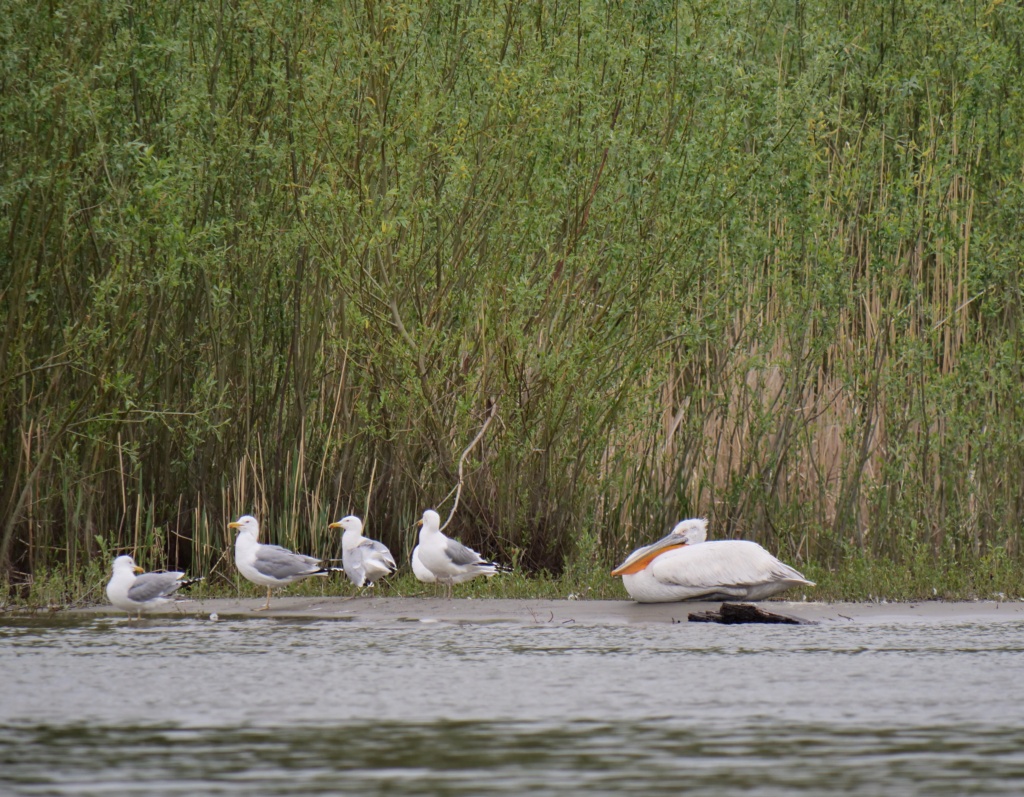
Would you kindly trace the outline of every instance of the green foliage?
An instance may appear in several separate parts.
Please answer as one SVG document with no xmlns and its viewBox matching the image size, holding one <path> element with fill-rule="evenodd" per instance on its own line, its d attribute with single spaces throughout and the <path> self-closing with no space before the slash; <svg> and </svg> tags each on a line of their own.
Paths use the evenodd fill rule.
<svg viewBox="0 0 1024 797">
<path fill-rule="evenodd" d="M 153 566 L 177 566 L 231 580 L 229 518 L 258 513 L 270 540 L 326 556 L 337 552 L 326 523 L 350 511 L 368 514 L 370 531 L 408 559 L 415 520 L 426 506 L 448 509 L 464 449 L 497 405 L 495 420 L 465 461 L 453 534 L 555 584 L 654 537 L 683 515 L 708 515 L 714 537 L 754 537 L 790 561 L 838 573 L 858 559 L 916 568 L 917 552 L 972 551 L 959 561 L 980 575 L 994 558 L 1019 567 L 1024 523 L 1022 335 L 1022 12 L 1013 4 L 852 4 L 581 3 L 574 6 L 440 2 L 193 5 L 78 1 L 46 7 L 10 0 L 0 23 L 0 441 L 0 567 L 16 585 L 128 549 Z M 606 581 L 583 578 L 584 588 L 607 595 Z"/>
<path fill-rule="evenodd" d="M 805 574 L 818 585 L 806 592 L 807 598 L 813 600 L 884 601 L 935 600 L 1015 600 L 1024 597 L 1024 583 L 1018 562 L 998 549 L 978 557 L 948 549 L 937 554 L 925 545 L 909 543 L 898 555 L 886 558 L 870 557 L 856 550 L 850 550 L 842 563 L 832 571 L 813 564 L 806 567 Z"/>
</svg>

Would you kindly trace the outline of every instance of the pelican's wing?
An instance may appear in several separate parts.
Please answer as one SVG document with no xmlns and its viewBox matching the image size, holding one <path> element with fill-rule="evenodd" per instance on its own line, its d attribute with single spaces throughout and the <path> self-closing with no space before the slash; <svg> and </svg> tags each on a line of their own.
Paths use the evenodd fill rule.
<svg viewBox="0 0 1024 797">
<path fill-rule="evenodd" d="M 257 550 L 253 566 L 262 575 L 276 579 L 285 579 L 314 574 L 321 570 L 320 561 L 313 557 L 296 553 L 279 546 L 261 544 Z"/>
<path fill-rule="evenodd" d="M 709 588 L 770 583 L 780 581 L 806 581 L 800 573 L 777 559 L 754 542 L 740 540 L 723 540 L 684 546 L 657 557 L 650 566 L 653 577 L 661 583 L 697 588 Z"/>
<path fill-rule="evenodd" d="M 185 574 L 180 572 L 165 572 L 161 573 L 147 573 L 139 575 L 127 592 L 128 599 L 140 603 L 145 603 L 163 597 L 169 596 L 175 592 L 181 584 L 180 580 Z"/>
</svg>

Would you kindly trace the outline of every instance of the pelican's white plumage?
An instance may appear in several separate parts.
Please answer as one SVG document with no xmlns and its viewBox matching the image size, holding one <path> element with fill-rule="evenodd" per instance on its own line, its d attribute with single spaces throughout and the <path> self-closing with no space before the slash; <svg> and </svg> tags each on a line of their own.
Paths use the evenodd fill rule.
<svg viewBox="0 0 1024 797">
<path fill-rule="evenodd" d="M 372 586 L 381 578 L 389 575 L 398 569 L 393 557 L 388 548 L 382 543 L 367 538 L 362 534 L 363 524 L 359 517 L 350 515 L 330 524 L 329 528 L 344 528 L 342 536 L 342 550 L 344 570 L 350 581 L 357 587 Z"/>
<path fill-rule="evenodd" d="M 115 558 L 112 567 L 112 576 L 106 587 L 106 594 L 112 605 L 130 613 L 134 612 L 141 617 L 141 613 L 175 600 L 175 593 L 180 589 L 202 580 L 201 578 L 188 579 L 183 572 L 164 572 L 144 573 L 130 555 L 122 555 Z"/>
<path fill-rule="evenodd" d="M 611 574 L 623 576 L 623 584 L 633 599 L 642 603 L 666 602 L 697 599 L 721 601 L 740 600 L 758 601 L 799 585 L 815 586 L 799 572 L 780 561 L 755 542 L 739 540 L 706 541 L 707 520 L 696 518 L 682 521 L 665 537 L 651 545 L 637 549 Z"/>
<path fill-rule="evenodd" d="M 454 584 L 465 582 L 480 576 L 488 577 L 508 569 L 501 565 L 485 560 L 478 553 L 440 532 L 440 517 L 436 511 L 429 509 L 422 514 L 419 542 L 413 552 L 413 569 L 418 579 L 427 583 L 440 583 L 447 586 L 449 598 Z"/>
<path fill-rule="evenodd" d="M 267 587 L 267 603 L 256 611 L 269 609 L 272 588 L 285 586 L 308 577 L 325 575 L 339 569 L 321 565 L 321 560 L 314 557 L 296 553 L 280 546 L 263 544 L 258 541 L 260 528 L 257 518 L 246 515 L 227 525 L 238 530 L 235 545 L 235 563 L 240 573 L 252 583 Z"/>
</svg>

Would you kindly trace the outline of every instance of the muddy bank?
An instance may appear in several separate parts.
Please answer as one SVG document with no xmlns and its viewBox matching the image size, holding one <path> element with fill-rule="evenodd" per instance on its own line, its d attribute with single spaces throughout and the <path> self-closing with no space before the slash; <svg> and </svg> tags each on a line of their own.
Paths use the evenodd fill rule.
<svg viewBox="0 0 1024 797">
<path fill-rule="evenodd" d="M 253 611 L 264 604 L 261 598 L 182 601 L 149 614 L 234 618 L 329 619 L 364 623 L 425 622 L 617 625 L 634 625 L 687 622 L 689 613 L 717 609 L 721 603 L 691 602 L 640 605 L 631 601 L 604 601 L 529 599 L 452 599 L 421 597 L 404 598 L 352 597 L 283 597 L 274 597 L 269 611 Z M 820 622 L 909 623 L 1024 621 L 1024 602 L 979 601 L 975 602 L 836 603 L 767 601 L 759 604 L 768 610 Z M 67 613 L 82 615 L 125 615 L 109 605 L 71 610 Z"/>
</svg>

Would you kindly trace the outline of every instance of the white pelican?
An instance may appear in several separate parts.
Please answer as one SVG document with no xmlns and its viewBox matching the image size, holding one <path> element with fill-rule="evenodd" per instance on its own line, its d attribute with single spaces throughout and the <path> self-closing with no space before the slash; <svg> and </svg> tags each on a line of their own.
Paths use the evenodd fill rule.
<svg viewBox="0 0 1024 797">
<path fill-rule="evenodd" d="M 395 572 L 398 568 L 388 548 L 380 542 L 366 538 L 362 535 L 363 523 L 359 517 L 350 515 L 330 524 L 329 528 L 343 528 L 342 549 L 344 570 L 350 581 L 358 588 L 375 585 L 376 581 Z"/>
<path fill-rule="evenodd" d="M 227 525 L 238 530 L 235 545 L 235 562 L 238 569 L 245 578 L 254 584 L 267 587 L 267 603 L 255 611 L 269 610 L 272 588 L 284 586 L 311 576 L 321 576 L 341 569 L 322 565 L 320 560 L 314 557 L 296 553 L 277 545 L 260 544 L 259 539 L 259 524 L 256 518 L 246 515 Z"/>
<path fill-rule="evenodd" d="M 413 567 L 418 579 L 427 583 L 440 583 L 446 585 L 449 599 L 454 584 L 468 581 L 479 576 L 489 577 L 499 572 L 509 572 L 507 567 L 485 560 L 476 552 L 440 532 L 440 517 L 436 511 L 427 509 L 416 525 L 421 525 L 418 544 L 413 552 Z"/>
<path fill-rule="evenodd" d="M 758 601 L 795 586 L 815 586 L 800 573 L 777 559 L 755 542 L 740 540 L 723 540 L 706 542 L 706 520 L 698 518 L 681 521 L 667 536 L 652 544 L 635 550 L 611 575 L 622 575 L 624 586 L 634 600 L 643 603 L 665 602 L 696 599 L 720 601 L 741 600 Z"/>
<path fill-rule="evenodd" d="M 187 579 L 183 572 L 162 572 L 144 573 L 131 556 L 122 554 L 114 559 L 112 567 L 112 576 L 106 587 L 107 596 L 113 606 L 131 613 L 135 611 L 140 619 L 143 612 L 175 600 L 175 594 L 179 588 L 183 588 L 202 580 L 202 578 Z"/>
</svg>

